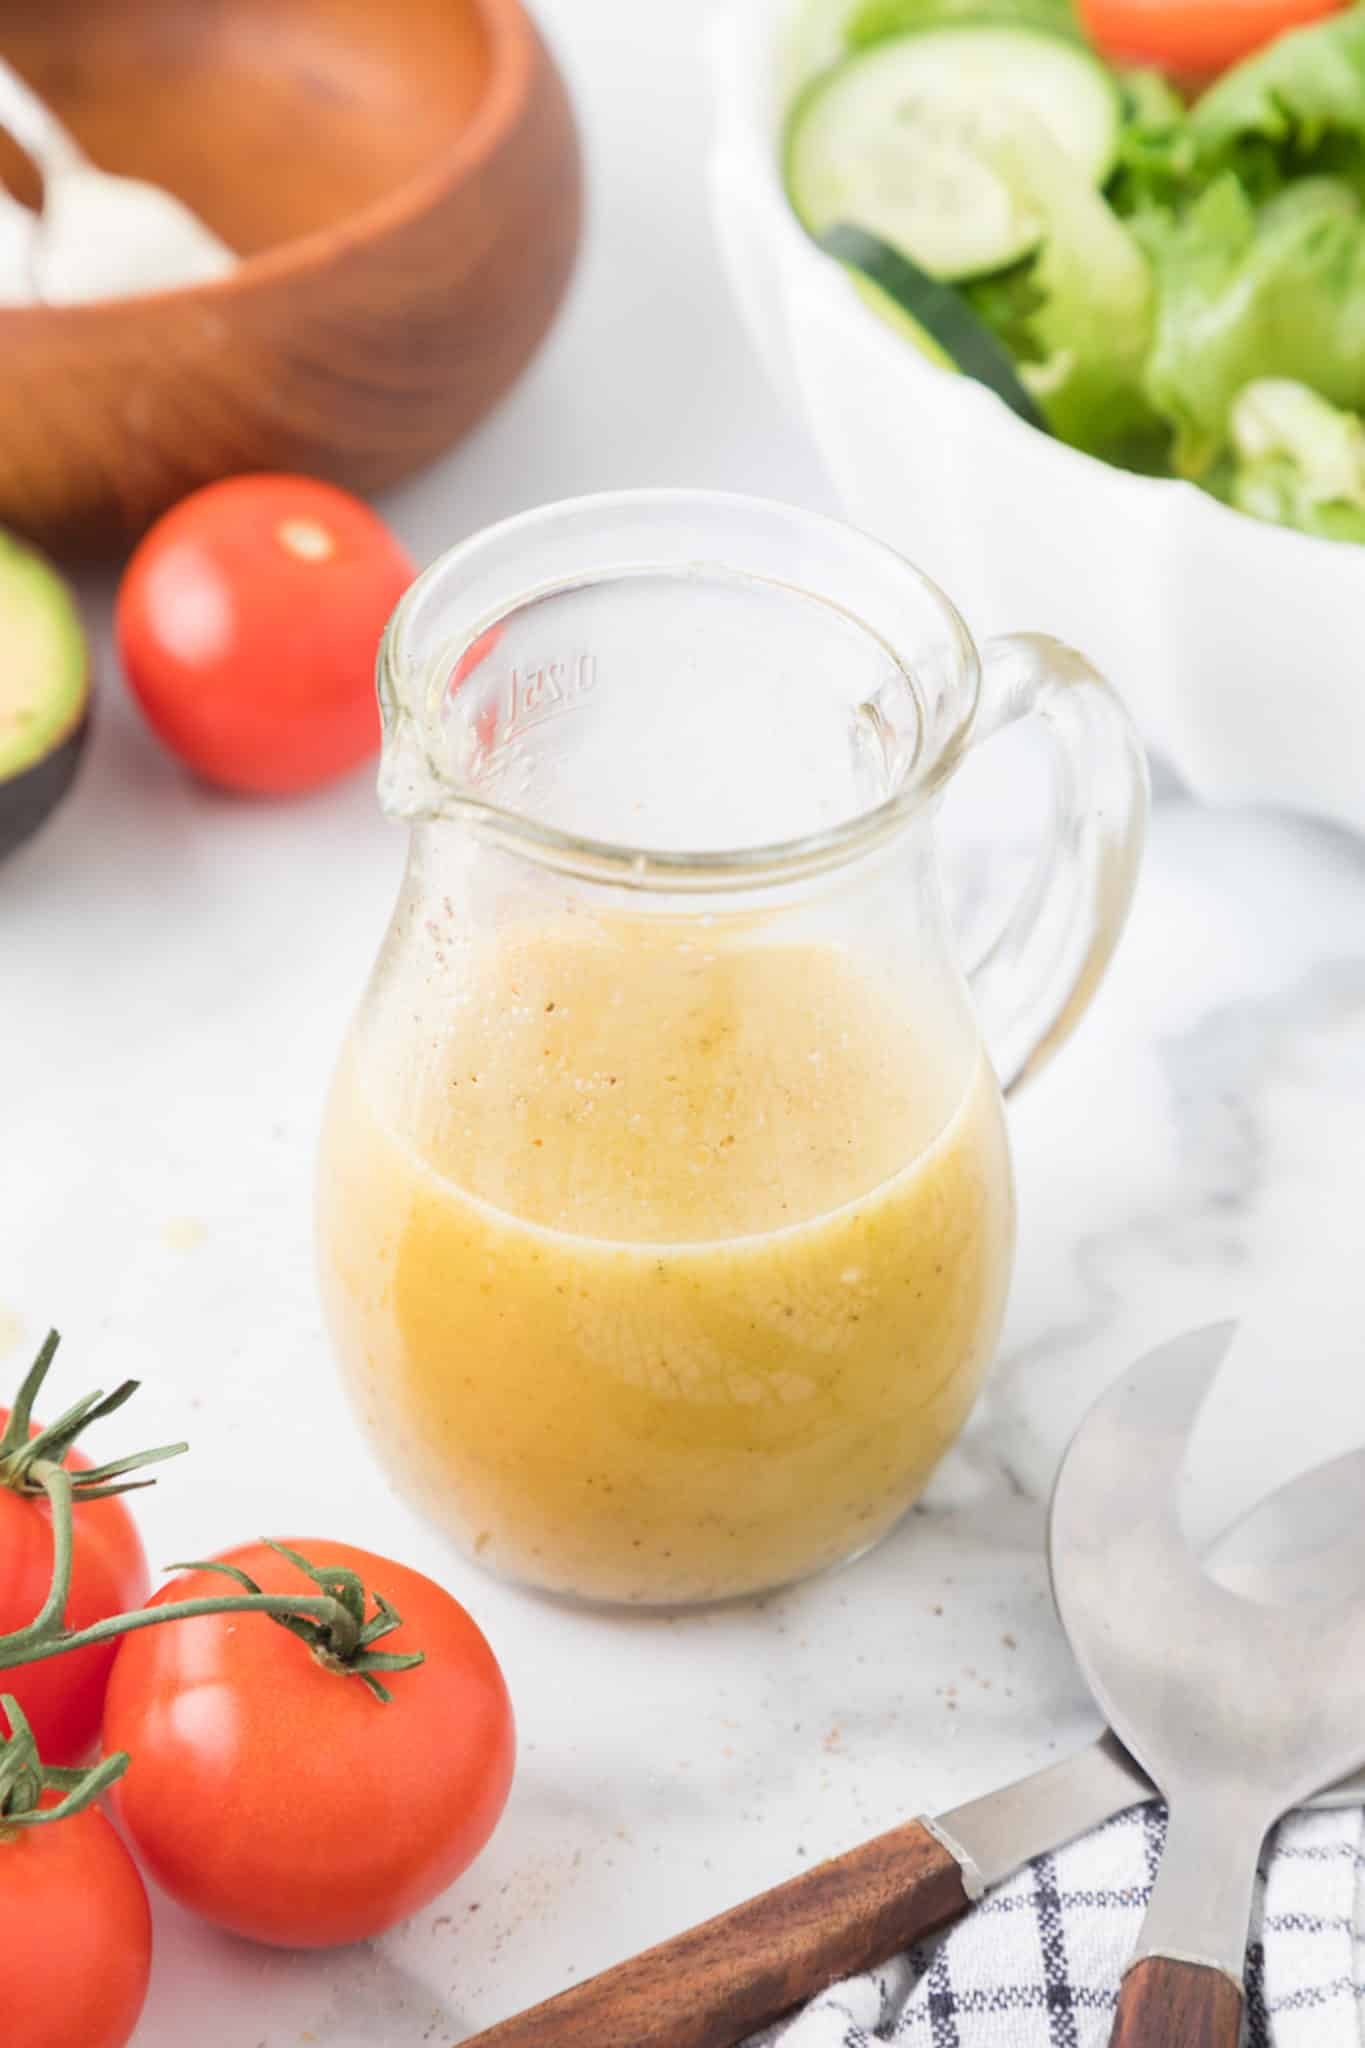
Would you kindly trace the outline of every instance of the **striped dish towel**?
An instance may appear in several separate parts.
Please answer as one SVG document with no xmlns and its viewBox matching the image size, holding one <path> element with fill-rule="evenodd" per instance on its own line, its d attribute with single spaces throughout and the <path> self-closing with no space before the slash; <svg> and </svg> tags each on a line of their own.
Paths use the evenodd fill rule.
<svg viewBox="0 0 1365 2048">
<path fill-rule="evenodd" d="M 790 2020 L 756 2038 L 758 2048 L 874 2048 L 889 2042 L 908 2048 L 1106 2048 L 1120 1979 L 1131 1955 L 1164 1840 L 1164 1813 L 1152 1805 L 1134 1809 L 1064 1849 L 1040 1859 L 992 1893 L 948 1933 L 873 1974 L 837 1985 Z M 1261 1867 L 1248 1958 L 1243 2048 L 1361 2048 L 1365 1988 L 1365 1818 L 1359 1809 L 1295 1815 L 1280 1826 Z"/>
</svg>

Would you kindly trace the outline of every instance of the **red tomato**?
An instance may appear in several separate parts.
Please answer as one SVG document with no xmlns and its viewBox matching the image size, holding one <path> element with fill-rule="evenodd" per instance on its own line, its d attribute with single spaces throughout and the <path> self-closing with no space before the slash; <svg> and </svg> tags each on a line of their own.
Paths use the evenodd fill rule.
<svg viewBox="0 0 1365 2048">
<path fill-rule="evenodd" d="M 82 1758 L 99 1735 L 105 1690 L 118 1647 L 116 1642 L 88 1648 L 3 1674 L 4 1688 L 15 1696 L 31 1724 L 42 1759 L 49 1765 L 70 1766 Z M 97 1501 L 76 1501 L 73 1512 L 73 1574 L 65 1618 L 67 1628 L 77 1629 L 144 1602 L 151 1583 L 146 1558 L 135 1526 L 122 1497 Z M 0 1634 L 31 1623 L 44 1603 L 52 1576 L 53 1552 L 49 1504 L 0 1486 Z M 74 1449 L 63 1461 L 70 1470 L 89 1469 L 90 1460 Z M 10 1411 L 0 1407 L 0 1432 Z"/>
<path fill-rule="evenodd" d="M 1191 83 L 1207 80 L 1282 33 L 1340 10 L 1347 0 L 1079 0 L 1084 26 L 1101 50 L 1114 61 L 1153 64 Z"/>
<path fill-rule="evenodd" d="M 195 1913 L 240 1935 L 280 1946 L 324 1947 L 367 1938 L 416 1911 L 457 1878 L 488 1840 L 505 1804 L 514 1765 L 513 1717 L 501 1672 L 485 1639 L 465 1610 L 438 1585 L 415 1571 L 341 1543 L 291 1542 L 315 1565 L 348 1567 L 401 1613 L 404 1625 L 379 1645 L 384 1651 L 424 1651 L 424 1665 L 385 1677 L 393 1699 L 381 1704 L 358 1677 L 327 1669 L 306 1644 L 265 1615 L 213 1615 L 142 1630 L 122 1640 L 109 1689 L 103 1730 L 107 1750 L 129 1749 L 134 1762 L 111 1796 L 146 1870 L 171 1896 Z M 309 1587 L 301 1572 L 263 1544 L 222 1553 L 267 1591 L 297 1593 Z M 190 1571 L 160 1590 L 152 1604 L 233 1590 L 219 1574 Z"/>
<path fill-rule="evenodd" d="M 146 1891 L 133 1861 L 106 1817 L 93 1808 L 57 1822 L 7 1830 L 0 1821 L 0 1916 L 7 1959 L 0 2033 L 5 2048 L 123 2048 L 131 2040 L 146 1996 L 151 1957 L 151 1922 Z M 24 1673 L 5 1673 L 5 1685 L 17 1691 L 12 1682 Z"/>
<path fill-rule="evenodd" d="M 274 794 L 310 789 L 346 773 L 375 753 L 381 736 L 373 671 L 384 625 L 416 572 L 400 545 L 368 505 L 336 487 L 306 477 L 267 474 L 232 478 L 197 491 L 167 513 L 145 536 L 131 559 L 118 594 L 116 628 L 121 661 L 148 721 L 169 748 L 202 778 L 233 791 Z"/>
</svg>

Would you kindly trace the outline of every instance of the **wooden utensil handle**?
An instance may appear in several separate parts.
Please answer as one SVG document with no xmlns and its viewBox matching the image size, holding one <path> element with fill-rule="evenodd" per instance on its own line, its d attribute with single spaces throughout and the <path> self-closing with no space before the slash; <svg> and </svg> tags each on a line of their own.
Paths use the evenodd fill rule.
<svg viewBox="0 0 1365 2048">
<path fill-rule="evenodd" d="M 477 2036 L 466 2048 L 728 2048 L 836 1980 L 872 1967 L 963 1913 L 969 1902 L 959 1866 L 947 1849 L 920 1823 L 910 1823 L 817 1867 L 534 2008 Z"/>
<path fill-rule="evenodd" d="M 1242 2014 L 1242 1994 L 1231 1978 L 1217 1968 L 1155 1955 L 1136 1962 L 1123 1979 L 1114 2026 L 1110 2038 L 1110 2048 L 1237 2048 Z"/>
</svg>

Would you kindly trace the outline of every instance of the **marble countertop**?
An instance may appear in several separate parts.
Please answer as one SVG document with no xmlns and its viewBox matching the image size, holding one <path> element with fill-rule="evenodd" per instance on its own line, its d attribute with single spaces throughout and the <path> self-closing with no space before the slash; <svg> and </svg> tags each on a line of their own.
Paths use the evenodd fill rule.
<svg viewBox="0 0 1365 2048">
<path fill-rule="evenodd" d="M 159 1904 L 157 1977 L 136 2048 L 409 2048 L 447 2042 L 909 1814 L 979 1793 L 1090 1732 L 1093 1721 L 1049 1607 L 1042 1554 L 1043 1501 L 1061 1446 L 1093 1393 L 1147 1344 L 1209 1315 L 1242 1314 L 1245 1329 L 1193 1450 L 1188 1515 L 1202 1532 L 1317 1458 L 1364 1437 L 1365 845 L 1300 820 L 1201 810 L 1162 787 L 1130 938 L 1079 1037 L 1011 1111 L 1022 1220 L 1017 1274 L 1000 1360 L 973 1426 L 901 1532 L 858 1567 L 790 1595 L 694 1618 L 602 1617 L 564 1611 L 498 1587 L 452 1556 L 380 1482 L 336 1392 L 311 1277 L 309 1183 L 322 1090 L 395 892 L 403 844 L 376 810 L 369 778 L 293 805 L 245 806 L 194 789 L 142 732 L 105 660 L 94 752 L 76 793 L 44 836 L 4 868 L 0 911 L 0 1380 L 16 1376 L 49 1321 L 64 1328 L 59 1393 L 141 1376 L 136 1415 L 110 1426 L 109 1443 L 189 1435 L 195 1450 L 139 1506 L 154 1560 L 207 1551 L 260 1532 L 342 1533 L 436 1573 L 475 1611 L 503 1661 L 520 1716 L 521 1766 L 505 1822 L 478 1865 L 440 1903 L 382 1942 L 329 1958 L 267 1953 L 219 1938 Z M 418 557 L 534 500 L 627 483 L 706 483 L 832 505 L 814 456 L 779 412 L 727 306 L 707 230 L 700 166 L 706 88 L 689 0 L 539 0 L 585 114 L 593 185 L 591 232 L 577 289 L 557 333 L 521 389 L 466 447 L 386 505 Z M 1007 775 L 954 826 L 958 852 L 991 834 L 1006 874 L 1027 833 L 1029 803 Z M 89 586 L 91 622 L 107 646 L 107 589 Z M 651 83 L 673 81 L 667 119 Z"/>
</svg>

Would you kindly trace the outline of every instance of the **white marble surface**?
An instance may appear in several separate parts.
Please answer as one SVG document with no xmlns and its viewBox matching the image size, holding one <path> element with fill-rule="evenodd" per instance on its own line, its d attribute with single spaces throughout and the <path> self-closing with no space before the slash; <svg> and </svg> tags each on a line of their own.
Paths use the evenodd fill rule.
<svg viewBox="0 0 1365 2048">
<path fill-rule="evenodd" d="M 309 1181 L 320 1100 L 341 1028 L 378 943 L 403 851 L 376 811 L 368 778 L 304 803 L 259 808 L 216 799 L 189 785 L 138 727 L 105 660 L 94 758 L 57 822 L 0 874 L 0 1376 L 11 1377 L 50 1320 L 67 1333 L 56 1393 L 141 1375 L 136 1414 L 109 1427 L 109 1443 L 189 1434 L 195 1450 L 139 1507 L 154 1559 L 267 1533 L 341 1533 L 438 1574 L 476 1611 L 506 1666 L 522 1729 L 521 1767 L 505 1822 L 485 1856 L 445 1900 L 384 1942 L 331 1959 L 269 1954 L 221 1939 L 159 1907 L 157 1978 L 136 2048 L 409 2048 L 447 2042 L 912 1811 L 955 1801 L 1054 1754 L 1091 1723 L 1045 1595 L 1041 1504 L 1060 1446 L 1091 1394 L 1147 1343 L 1208 1314 L 1245 1313 L 1246 1330 L 1195 1449 L 1189 1514 L 1204 1529 L 1318 1456 L 1365 1435 L 1365 1258 L 1365 847 L 1323 828 L 1265 816 L 1205 813 L 1163 794 L 1130 940 L 1080 1037 L 1012 1112 L 1023 1229 L 1004 1350 L 986 1404 L 919 1514 L 872 1560 L 795 1595 L 698 1619 L 596 1618 L 561 1611 L 492 1585 L 448 1553 L 381 1484 L 335 1392 L 310 1272 Z M 812 455 L 777 412 L 721 293 L 699 176 L 705 89 L 690 0 L 540 0 L 585 112 L 594 182 L 592 232 L 575 299 L 522 389 L 461 453 L 391 500 L 390 513 L 422 559 L 490 517 L 548 496 L 635 481 L 707 483 L 830 503 Z M 1018 841 L 1028 808 L 997 775 L 986 827 Z M 90 588 L 91 621 L 103 635 L 106 592 Z"/>
</svg>

